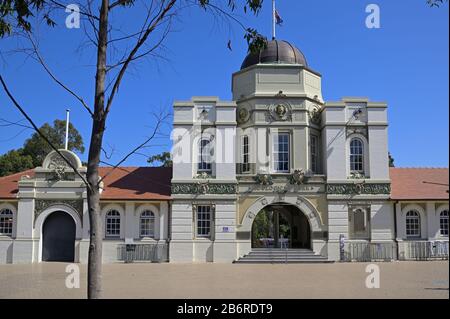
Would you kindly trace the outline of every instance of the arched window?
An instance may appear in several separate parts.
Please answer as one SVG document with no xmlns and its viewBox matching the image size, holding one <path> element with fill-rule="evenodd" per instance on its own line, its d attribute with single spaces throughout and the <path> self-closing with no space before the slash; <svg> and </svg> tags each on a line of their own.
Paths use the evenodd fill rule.
<svg viewBox="0 0 450 319">
<path fill-rule="evenodd" d="M 420 237 L 421 235 L 421 226 L 420 215 L 417 211 L 413 210 L 407 212 L 406 217 L 406 233 L 407 237 Z"/>
<path fill-rule="evenodd" d="M 210 172 L 211 170 L 211 147 L 210 140 L 208 139 L 202 139 L 200 142 L 199 148 L 198 161 L 198 171 L 203 172 Z"/>
<path fill-rule="evenodd" d="M 2 209 L 0 212 L 0 235 L 5 235 L 10 236 L 12 235 L 13 221 L 13 212 L 9 209 Z"/>
<path fill-rule="evenodd" d="M 149 237 L 153 238 L 154 237 L 155 221 L 155 216 L 153 212 L 149 210 L 146 210 L 141 213 L 140 218 L 140 236 L 143 237 Z"/>
<path fill-rule="evenodd" d="M 364 145 L 362 140 L 358 138 L 355 138 L 351 140 L 350 145 L 350 171 L 353 173 L 364 173 Z"/>
<path fill-rule="evenodd" d="M 116 210 L 112 209 L 107 212 L 106 217 L 106 227 L 105 236 L 108 237 L 112 238 L 116 237 L 120 237 L 120 213 Z"/>
<path fill-rule="evenodd" d="M 448 238 L 449 232 L 449 222 L 448 224 L 449 218 L 449 211 L 447 210 L 443 210 L 440 214 L 440 235 L 443 236 L 447 236 Z"/>
</svg>

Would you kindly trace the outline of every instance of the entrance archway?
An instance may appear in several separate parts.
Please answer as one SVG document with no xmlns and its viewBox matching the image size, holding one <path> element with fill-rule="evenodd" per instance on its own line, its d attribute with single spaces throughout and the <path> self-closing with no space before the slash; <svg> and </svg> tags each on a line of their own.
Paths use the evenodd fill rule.
<svg viewBox="0 0 450 319">
<path fill-rule="evenodd" d="M 63 211 L 55 211 L 48 216 L 45 220 L 42 229 L 43 240 L 42 243 L 42 261 L 74 262 L 75 252 L 75 247 L 76 225 L 74 219 L 67 213 Z"/>
<path fill-rule="evenodd" d="M 311 248 L 311 228 L 308 219 L 300 209 L 294 205 L 284 204 L 273 204 L 265 207 L 258 212 L 254 219 L 251 232 L 252 248 Z"/>
</svg>

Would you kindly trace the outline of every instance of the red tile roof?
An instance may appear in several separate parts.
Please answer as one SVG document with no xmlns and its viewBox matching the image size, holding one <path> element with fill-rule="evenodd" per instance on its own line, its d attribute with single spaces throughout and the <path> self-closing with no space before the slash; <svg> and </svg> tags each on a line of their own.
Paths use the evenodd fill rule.
<svg viewBox="0 0 450 319">
<path fill-rule="evenodd" d="M 101 195 L 101 200 L 170 200 L 170 184 L 172 176 L 172 168 L 140 167 L 122 167 L 113 170 L 111 174 L 106 177 L 104 181 L 104 189 Z M 27 175 L 33 178 L 34 174 L 33 169 L 0 178 L 0 198 L 16 198 L 18 190 L 18 182 L 22 176 Z M 106 176 L 112 169 L 108 167 L 99 167 L 99 176 Z"/>
<path fill-rule="evenodd" d="M 449 200 L 449 191 L 449 168 L 390 168 L 391 188 L 391 199 L 396 200 Z"/>
<path fill-rule="evenodd" d="M 170 200 L 170 183 L 172 175 L 172 168 L 136 167 L 120 167 L 107 176 L 104 181 L 104 190 L 101 195 L 101 200 Z M 448 168 L 390 168 L 390 174 L 392 185 L 391 198 L 395 200 L 449 200 L 449 194 L 447 193 L 449 181 L 449 172 Z M 18 182 L 22 176 L 27 175 L 34 177 L 34 170 L 28 170 L 23 172 L 0 178 L 0 198 L 15 198 L 18 190 Z M 112 169 L 107 167 L 101 167 L 99 170 L 100 176 L 105 176 Z M 441 185 L 431 184 L 429 183 L 445 184 Z"/>
<path fill-rule="evenodd" d="M 166 200 L 170 199 L 171 189 L 172 168 L 154 167 L 120 167 L 120 168 L 113 170 L 111 174 L 106 177 L 104 181 L 104 189 L 101 195 L 101 200 L 110 199 L 137 200 Z M 104 176 L 112 170 L 108 167 L 100 167 L 99 172 L 100 176 Z"/>
<path fill-rule="evenodd" d="M 0 199 L 9 198 L 16 198 L 16 195 L 18 191 L 18 182 L 22 176 L 29 175 L 27 176 L 33 177 L 34 175 L 34 169 L 31 169 L 11 175 L 0 177 Z"/>
</svg>

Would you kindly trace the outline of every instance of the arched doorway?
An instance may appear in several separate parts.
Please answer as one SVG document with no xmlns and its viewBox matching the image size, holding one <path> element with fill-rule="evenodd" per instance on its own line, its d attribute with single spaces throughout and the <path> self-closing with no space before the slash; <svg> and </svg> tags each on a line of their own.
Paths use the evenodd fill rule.
<svg viewBox="0 0 450 319">
<path fill-rule="evenodd" d="M 274 204 L 264 207 L 256 216 L 252 225 L 252 248 L 304 248 L 311 249 L 311 228 L 308 219 L 300 209 L 293 205 L 285 204 Z"/>
<path fill-rule="evenodd" d="M 42 243 L 42 261 L 74 262 L 76 226 L 75 222 L 69 214 L 63 211 L 57 211 L 50 214 L 45 220 L 42 229 L 43 240 Z"/>
</svg>

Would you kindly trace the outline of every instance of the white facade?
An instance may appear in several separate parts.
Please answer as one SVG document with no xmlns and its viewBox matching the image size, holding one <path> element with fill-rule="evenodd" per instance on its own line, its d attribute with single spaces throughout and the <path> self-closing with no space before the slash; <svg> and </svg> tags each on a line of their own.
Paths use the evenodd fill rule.
<svg viewBox="0 0 450 319">
<path fill-rule="evenodd" d="M 146 260 L 188 263 L 197 262 L 233 262 L 247 255 L 262 243 L 274 248 L 305 249 L 330 261 L 357 260 L 369 251 L 373 258 L 408 259 L 417 257 L 417 249 L 445 250 L 448 258 L 448 200 L 395 201 L 391 199 L 391 183 L 388 158 L 388 123 L 386 103 L 372 102 L 365 98 L 344 98 L 338 102 L 323 102 L 321 87 L 321 75 L 307 67 L 306 60 L 298 59 L 299 50 L 292 55 L 302 63 L 287 63 L 280 61 L 248 64 L 232 76 L 233 101 L 222 101 L 216 97 L 194 97 L 189 101 L 174 102 L 174 111 L 172 161 L 171 198 L 139 199 L 133 197 L 101 198 L 101 212 L 104 223 L 103 259 L 105 263 L 126 260 L 129 253 Z M 18 193 L 13 197 L 0 199 L 0 263 L 27 263 L 51 260 L 55 249 L 50 236 L 58 231 L 49 224 L 66 223 L 73 233 L 72 243 L 73 255 L 67 259 L 86 264 L 89 244 L 89 219 L 87 213 L 86 190 L 81 179 L 52 151 L 41 166 L 35 169 L 32 177 L 17 175 Z M 61 150 L 82 175 L 87 171 L 75 154 Z M 258 228 L 265 216 L 271 219 L 263 229 Z M 137 244 L 136 251 L 128 252 L 126 244 Z"/>
</svg>

